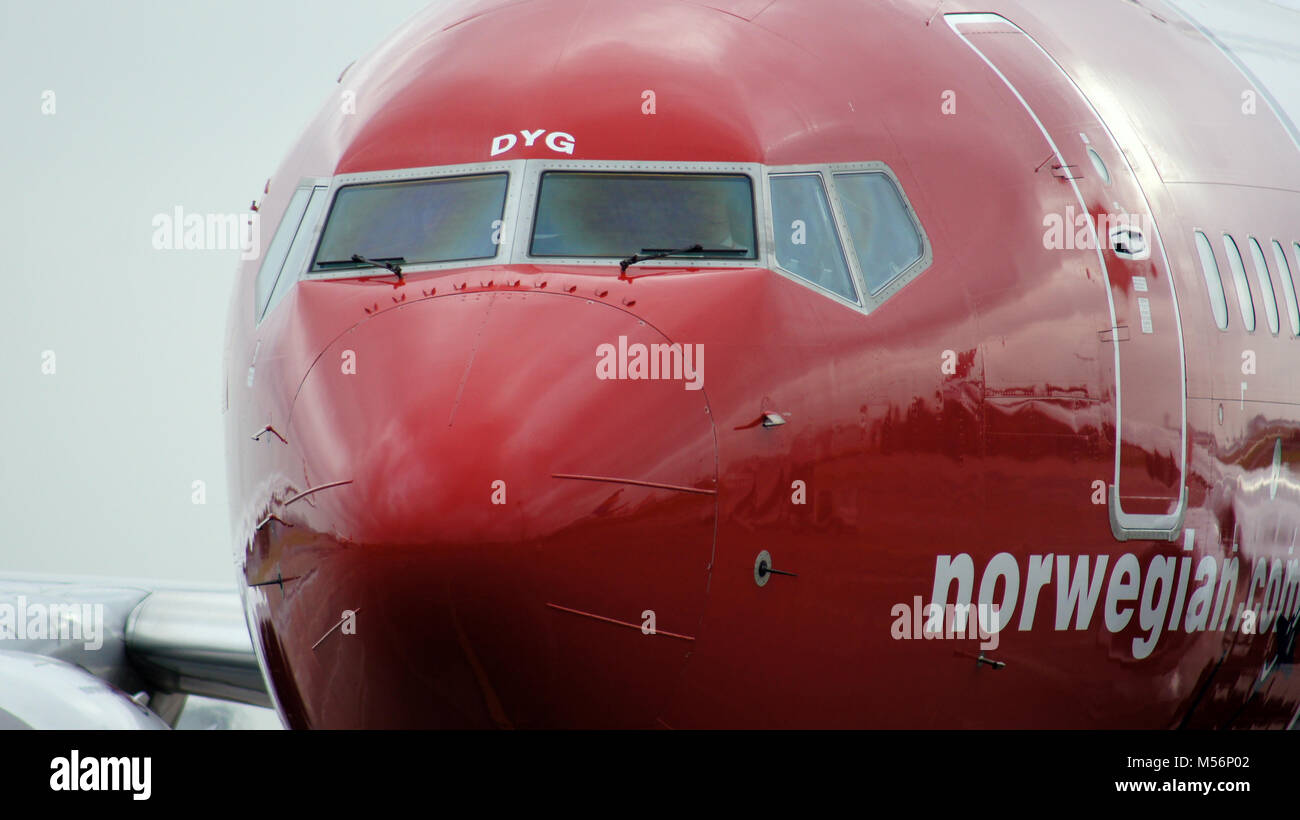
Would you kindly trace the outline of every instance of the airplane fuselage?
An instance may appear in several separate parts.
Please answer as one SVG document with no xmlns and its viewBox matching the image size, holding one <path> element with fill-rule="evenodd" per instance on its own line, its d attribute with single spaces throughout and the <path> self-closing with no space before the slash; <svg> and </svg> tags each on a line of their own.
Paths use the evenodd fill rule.
<svg viewBox="0 0 1300 820">
<path fill-rule="evenodd" d="M 1276 660 L 1300 607 L 1297 344 L 1294 278 L 1300 274 L 1300 153 L 1288 125 L 1211 40 L 1164 3 L 974 3 L 726 0 L 714 3 L 538 1 L 518 4 L 467 3 L 430 10 L 353 68 L 267 186 L 261 256 L 242 265 L 230 312 L 225 384 L 232 509 L 250 625 L 279 710 L 292 727 L 1067 727 L 1286 726 L 1300 707 L 1295 666 Z M 634 263 L 541 255 L 549 181 L 580 174 L 691 176 L 747 182 L 753 198 L 752 253 Z M 388 269 L 284 265 L 287 287 L 261 282 L 286 210 L 311 252 L 341 188 L 464 176 L 502 180 L 500 216 L 474 228 L 491 235 L 491 258 Z M 815 210 L 787 211 L 782 187 L 817 180 L 842 258 L 811 275 L 786 259 L 815 239 Z M 854 245 L 855 186 L 867 180 L 898 200 L 874 199 L 861 224 L 874 230 L 890 206 L 915 247 L 882 274 L 876 251 L 911 241 L 878 231 Z M 1223 298 L 1205 272 L 1203 243 L 1210 247 Z M 1261 280 L 1252 240 L 1269 268 Z"/>
</svg>

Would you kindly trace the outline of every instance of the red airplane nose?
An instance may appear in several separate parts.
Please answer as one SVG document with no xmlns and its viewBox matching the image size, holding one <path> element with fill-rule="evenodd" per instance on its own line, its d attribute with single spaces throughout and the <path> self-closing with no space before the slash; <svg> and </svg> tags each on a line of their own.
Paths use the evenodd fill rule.
<svg viewBox="0 0 1300 820">
<path fill-rule="evenodd" d="M 295 726 L 441 726 L 652 725 L 668 703 L 700 625 L 713 546 L 716 486 L 714 435 L 703 384 L 703 353 L 685 340 L 669 340 L 625 309 L 575 296 L 514 291 L 455 294 L 403 304 L 360 322 L 322 351 L 295 400 L 287 438 L 300 467 L 298 491 L 347 480 L 288 505 L 250 562 L 249 575 L 284 578 L 283 585 L 264 587 L 263 638 L 282 706 Z"/>
</svg>

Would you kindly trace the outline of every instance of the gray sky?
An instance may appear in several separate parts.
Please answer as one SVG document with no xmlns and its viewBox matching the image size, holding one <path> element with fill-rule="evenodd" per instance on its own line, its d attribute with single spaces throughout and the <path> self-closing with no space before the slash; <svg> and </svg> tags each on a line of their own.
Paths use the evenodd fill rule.
<svg viewBox="0 0 1300 820">
<path fill-rule="evenodd" d="M 298 2 L 241 0 L 212 3 L 0 0 L 0 169 L 7 193 L 0 200 L 0 248 L 5 264 L 6 299 L 0 300 L 0 522 L 0 570 L 231 582 L 234 572 L 228 524 L 219 382 L 225 319 L 238 251 L 155 251 L 152 217 L 180 206 L 189 214 L 243 212 L 335 84 L 338 73 L 426 4 L 423 0 Z M 1300 123 L 1300 0 L 1177 0 L 1231 45 Z M 206 482 L 206 504 L 192 504 L 192 481 Z M 54 351 L 55 373 L 42 374 L 43 351 Z M 55 114 L 41 113 L 46 90 L 54 92 Z"/>
<path fill-rule="evenodd" d="M 0 0 L 0 171 L 7 193 L 0 200 L 0 243 L 7 294 L 0 302 L 0 522 L 0 570 L 234 581 L 228 522 L 220 384 L 225 318 L 239 251 L 154 250 L 152 217 L 181 205 L 186 213 L 244 212 L 331 90 L 340 72 L 427 4 L 425 0 L 157 2 L 96 3 L 83 0 Z M 206 504 L 192 504 L 193 481 L 206 482 Z M 45 90 L 54 91 L 55 114 L 41 114 Z M 45 350 L 54 351 L 54 375 L 41 373 Z"/>
</svg>

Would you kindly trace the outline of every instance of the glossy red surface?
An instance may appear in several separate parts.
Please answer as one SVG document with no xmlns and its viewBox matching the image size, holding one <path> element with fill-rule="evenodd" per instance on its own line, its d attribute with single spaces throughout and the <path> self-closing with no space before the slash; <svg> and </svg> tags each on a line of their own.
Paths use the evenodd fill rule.
<svg viewBox="0 0 1300 820">
<path fill-rule="evenodd" d="M 897 175 L 933 246 L 933 265 L 868 316 L 767 269 L 687 269 L 622 281 L 615 267 L 511 265 L 298 283 L 260 326 L 252 313 L 256 261 L 243 266 L 230 311 L 227 428 L 234 517 L 250 618 L 280 709 L 292 727 L 1049 727 L 1283 726 L 1296 715 L 1300 691 L 1292 666 L 1261 679 L 1277 634 L 1218 627 L 1226 613 L 1292 590 L 1300 497 L 1292 466 L 1300 453 L 1296 337 L 1243 330 L 1219 235 L 1300 241 L 1300 162 L 1271 111 L 1239 117 L 1241 75 L 1200 35 L 1162 4 L 965 3 L 780 0 L 698 2 L 482 1 L 447 4 L 420 16 L 350 72 L 274 177 L 260 213 L 275 223 L 301 177 L 487 161 L 494 136 L 542 127 L 574 135 L 574 159 L 803 163 L 884 161 Z M 1150 210 L 1166 253 L 1132 264 L 1092 250 L 1044 247 L 1044 216 L 1077 207 L 1073 186 L 1041 165 L 1053 151 L 1020 100 L 943 18 L 960 11 L 999 12 L 1031 35 L 1087 96 L 1075 98 L 1021 35 L 973 35 L 1084 173 L 1077 186 L 1090 212 Z M 970 559 L 970 596 L 1016 603 L 984 666 L 977 641 L 898 639 L 895 607 L 932 599 L 941 563 Z M 596 348 L 618 340 L 703 345 L 705 384 L 596 379 Z M 1121 414 L 1120 489 L 1126 512 L 1167 513 L 1185 480 L 1190 505 L 1175 541 L 1116 540 L 1096 486 L 1115 483 L 1116 415 Z M 1199 228 L 1214 240 L 1228 291 L 1230 329 L 1216 330 L 1192 237 Z M 1083 557 L 1107 563 L 1090 616 L 1076 622 L 1065 589 Z M 1212 613 L 1195 607 L 1201 568 L 1236 562 L 1238 581 Z M 1098 181 L 1076 134 L 1089 130 L 1115 181 Z M 1143 335 L 1133 276 L 1146 276 L 1155 334 Z M 1120 343 L 1122 409 L 1108 297 L 1131 337 Z M 765 549 L 786 575 L 755 584 L 755 558 Z M 554 158 L 541 140 L 501 159 Z M 1123 597 L 1125 558 L 1137 566 L 1137 593 Z M 356 612 L 356 635 L 336 629 L 346 609 Z M 657 114 L 640 113 L 644 89 L 656 91 Z M 341 113 L 342 92 L 355 91 L 357 114 Z M 769 411 L 787 420 L 773 429 L 757 423 Z M 284 437 L 250 438 L 269 424 Z M 1214 626 L 1185 628 L 1193 612 Z M 660 634 L 642 633 L 648 610 Z M 1257 372 L 1241 373 L 1249 349 Z"/>
</svg>

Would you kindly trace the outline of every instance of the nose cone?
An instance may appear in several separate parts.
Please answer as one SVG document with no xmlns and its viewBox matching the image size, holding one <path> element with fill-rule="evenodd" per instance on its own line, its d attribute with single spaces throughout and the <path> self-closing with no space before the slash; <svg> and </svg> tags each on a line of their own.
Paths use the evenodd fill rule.
<svg viewBox="0 0 1300 820">
<path fill-rule="evenodd" d="M 653 726 L 679 678 L 702 614 L 714 527 L 716 474 L 712 424 L 703 390 L 689 388 L 689 372 L 677 378 L 619 378 L 618 352 L 671 342 L 624 309 L 570 295 L 487 291 L 423 299 L 369 317 L 335 340 L 313 365 L 294 403 L 287 439 L 301 465 L 300 490 L 350 480 L 290 503 L 270 530 L 248 564 L 249 582 L 284 577 L 283 586 L 259 587 L 261 632 L 283 708 L 298 726 Z M 353 631 L 339 626 L 347 610 L 353 612 Z"/>
</svg>

